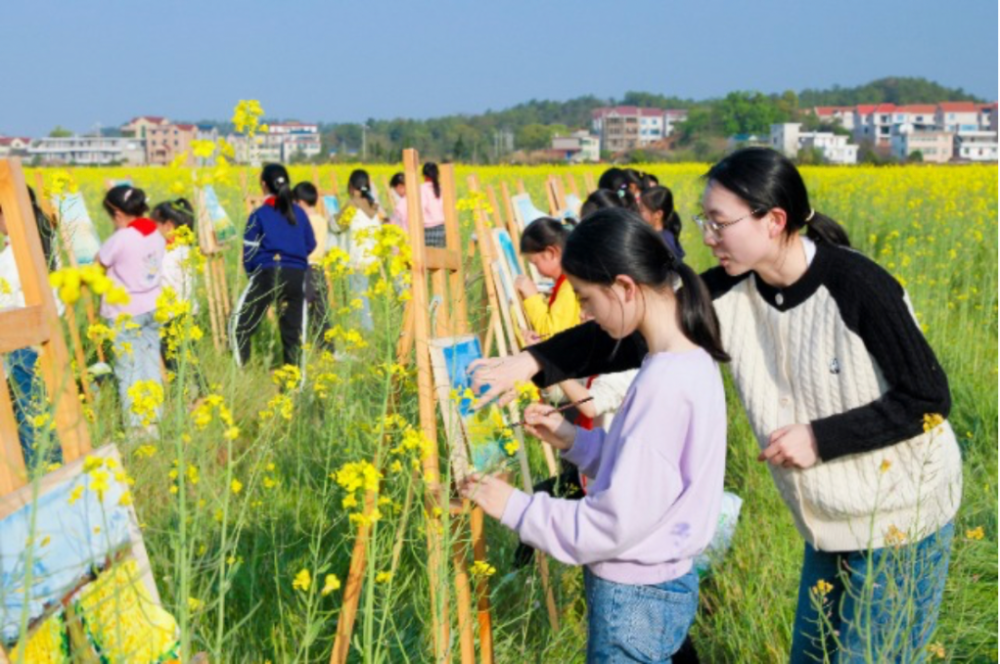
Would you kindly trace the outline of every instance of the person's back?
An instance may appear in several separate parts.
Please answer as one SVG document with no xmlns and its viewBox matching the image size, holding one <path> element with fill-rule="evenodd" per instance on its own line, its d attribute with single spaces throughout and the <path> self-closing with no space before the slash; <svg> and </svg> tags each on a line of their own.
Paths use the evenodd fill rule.
<svg viewBox="0 0 1000 664">
<path fill-rule="evenodd" d="M 244 264 L 248 273 L 258 268 L 282 267 L 304 270 L 308 267 L 308 257 L 315 246 L 315 240 L 310 222 L 304 210 L 299 205 L 292 205 L 297 224 L 292 225 L 286 217 L 276 209 L 272 202 L 266 202 L 252 213 L 247 225 L 247 234 L 244 244 L 245 259 Z"/>
</svg>

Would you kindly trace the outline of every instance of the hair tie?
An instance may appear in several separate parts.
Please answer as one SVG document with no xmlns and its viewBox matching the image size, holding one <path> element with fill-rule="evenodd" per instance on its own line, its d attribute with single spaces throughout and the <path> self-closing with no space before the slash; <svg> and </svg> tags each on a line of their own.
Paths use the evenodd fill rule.
<svg viewBox="0 0 1000 664">
<path fill-rule="evenodd" d="M 128 188 L 123 195 L 123 202 L 127 201 L 133 192 L 133 188 Z"/>
<path fill-rule="evenodd" d="M 808 215 L 805 220 L 807 224 L 812 221 L 815 215 L 815 211 L 814 209 L 810 209 L 810 211 Z"/>
</svg>

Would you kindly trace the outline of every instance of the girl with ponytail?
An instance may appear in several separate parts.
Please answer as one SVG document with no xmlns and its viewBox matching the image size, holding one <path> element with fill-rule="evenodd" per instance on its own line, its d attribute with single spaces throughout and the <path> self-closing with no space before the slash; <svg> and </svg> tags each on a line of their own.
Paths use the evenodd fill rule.
<svg viewBox="0 0 1000 664">
<path fill-rule="evenodd" d="M 441 190 L 439 168 L 436 163 L 430 162 L 423 165 L 422 174 L 425 180 L 420 189 L 424 227 L 425 245 L 432 247 L 445 247 L 445 219 L 443 202 L 441 196 Z"/>
<path fill-rule="evenodd" d="M 948 416 L 951 404 L 947 377 L 916 322 L 905 290 L 886 270 L 850 247 L 847 233 L 836 221 L 814 210 L 800 172 L 785 156 L 767 148 L 747 148 L 727 156 L 706 173 L 701 213 L 694 218 L 719 265 L 702 275 L 714 301 L 722 342 L 731 355 L 731 376 L 761 450 L 757 460 L 766 463 L 805 543 L 790 661 L 923 661 L 934 629 L 945 582 L 962 481 L 962 459 Z M 640 366 L 650 346 L 643 334 L 623 339 L 618 329 L 593 324 L 576 327 L 503 362 L 491 360 L 478 363 L 475 384 L 490 384 L 481 404 L 503 393 L 506 401 L 515 381 L 535 378 L 543 387 L 568 378 Z M 825 589 L 819 599 L 813 588 Z"/>
<path fill-rule="evenodd" d="M 698 606 L 698 578 L 692 559 L 710 543 L 721 507 L 726 448 L 725 394 L 717 361 L 726 361 L 708 292 L 695 273 L 678 261 L 649 225 L 631 211 L 610 207 L 590 215 L 568 236 L 561 263 L 585 311 L 611 339 L 624 340 L 635 334 L 641 337 L 649 351 L 609 430 L 576 428 L 549 407 L 536 403 L 525 410 L 526 429 L 559 450 L 592 480 L 582 501 L 561 500 L 540 492 L 529 496 L 496 477 L 474 475 L 461 487 L 464 495 L 480 504 L 485 512 L 517 532 L 523 541 L 565 563 L 583 565 L 588 611 L 587 661 L 668 661 L 681 646 Z"/>
<path fill-rule="evenodd" d="M 305 211 L 295 203 L 289 175 L 285 167 L 279 164 L 266 164 L 260 174 L 261 188 L 266 197 L 264 203 L 250 215 L 244 235 L 243 264 L 250 280 L 238 301 L 229 326 L 230 340 L 238 367 L 242 367 L 249 361 L 252 336 L 271 304 L 277 304 L 284 364 L 297 366 L 307 324 L 305 293 L 305 280 L 308 267 L 308 257 L 317 244 L 313 230 Z"/>
<path fill-rule="evenodd" d="M 373 194 L 370 176 L 365 169 L 356 169 L 349 175 L 348 184 L 349 203 L 338 216 L 338 224 L 347 234 L 348 250 L 353 271 L 348 278 L 353 297 L 361 299 L 360 322 L 362 328 L 369 331 L 374 329 L 369 300 L 365 294 L 368 290 L 369 282 L 366 270 L 376 260 L 372 255 L 372 250 L 375 246 L 374 231 L 387 221 L 385 213 L 380 207 Z"/>
</svg>

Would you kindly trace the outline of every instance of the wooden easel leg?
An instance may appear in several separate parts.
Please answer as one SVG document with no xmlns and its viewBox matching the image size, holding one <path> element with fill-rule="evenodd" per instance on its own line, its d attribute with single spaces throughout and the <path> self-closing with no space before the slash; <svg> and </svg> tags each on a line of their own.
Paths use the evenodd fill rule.
<svg viewBox="0 0 1000 664">
<path fill-rule="evenodd" d="M 212 258 L 210 256 L 207 260 L 209 264 L 205 266 L 204 275 L 206 294 L 208 304 L 213 343 L 216 352 L 222 352 L 220 324 L 217 312 L 216 296 L 213 286 L 213 280 L 211 265 Z"/>
<path fill-rule="evenodd" d="M 228 291 L 225 276 L 225 268 L 222 256 L 220 254 L 214 262 L 214 278 L 213 280 L 216 293 L 216 301 L 218 309 L 218 315 L 221 337 L 221 344 L 224 349 L 228 344 L 227 323 L 230 312 L 231 312 Z"/>
<path fill-rule="evenodd" d="M 409 358 L 413 348 L 414 342 L 413 336 L 414 332 L 415 316 L 412 300 L 408 300 L 405 305 L 403 317 L 403 326 L 399 340 L 397 344 L 397 361 L 400 365 L 405 366 L 409 363 Z"/>
<path fill-rule="evenodd" d="M 458 622 L 461 664 L 475 664 L 475 641 L 471 611 L 472 596 L 469 575 L 466 562 L 468 549 L 468 542 L 462 538 L 460 531 L 460 519 L 454 519 L 452 523 L 453 551 L 453 561 L 458 610 Z"/>
<path fill-rule="evenodd" d="M 93 403 L 93 396 L 90 390 L 89 379 L 88 381 L 86 358 L 83 349 L 73 305 L 68 305 L 65 309 L 67 326 L 69 327 L 71 342 L 77 367 L 81 377 L 81 383 L 85 399 L 89 403 Z M 99 350 L 101 345 L 99 342 L 97 346 Z M 0 389 L 5 389 L 1 383 Z"/>
<path fill-rule="evenodd" d="M 353 631 L 366 563 L 369 534 L 369 527 L 367 517 L 358 528 L 351 556 L 351 560 L 347 577 L 345 581 L 343 597 L 330 664 L 345 664 L 350 650 L 350 641 Z M 365 499 L 364 516 L 368 517 L 374 507 L 375 499 L 373 492 L 367 492 Z"/>
<path fill-rule="evenodd" d="M 492 628 L 488 578 L 484 575 L 478 578 L 476 584 L 480 647 L 480 661 L 484 664 L 491 664 L 494 660 Z M 487 558 L 486 544 L 484 528 L 484 513 L 480 507 L 474 506 L 471 511 L 470 524 L 472 539 L 474 560 L 486 562 Z"/>
</svg>

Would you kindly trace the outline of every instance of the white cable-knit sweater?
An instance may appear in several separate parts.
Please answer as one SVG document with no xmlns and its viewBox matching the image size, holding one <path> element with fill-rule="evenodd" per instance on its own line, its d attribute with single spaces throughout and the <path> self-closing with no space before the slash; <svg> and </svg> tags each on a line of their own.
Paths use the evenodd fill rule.
<svg viewBox="0 0 1000 664">
<path fill-rule="evenodd" d="M 961 498 L 962 459 L 953 431 L 947 421 L 925 433 L 923 415 L 938 414 L 946 417 L 951 407 L 947 379 L 915 321 L 903 288 L 887 272 L 858 252 L 821 243 L 805 275 L 788 289 L 773 289 L 751 273 L 731 278 L 719 267 L 702 275 L 714 298 L 725 348 L 732 358 L 731 373 L 756 437 L 763 448 L 774 430 L 793 423 L 811 423 L 822 460 L 808 470 L 769 468 L 802 536 L 820 551 L 854 551 L 921 539 L 953 519 Z M 618 371 L 635 366 L 646 352 L 640 336 L 617 344 L 594 325 L 583 325 L 529 349 L 543 367 L 541 384 L 574 375 Z"/>
</svg>

